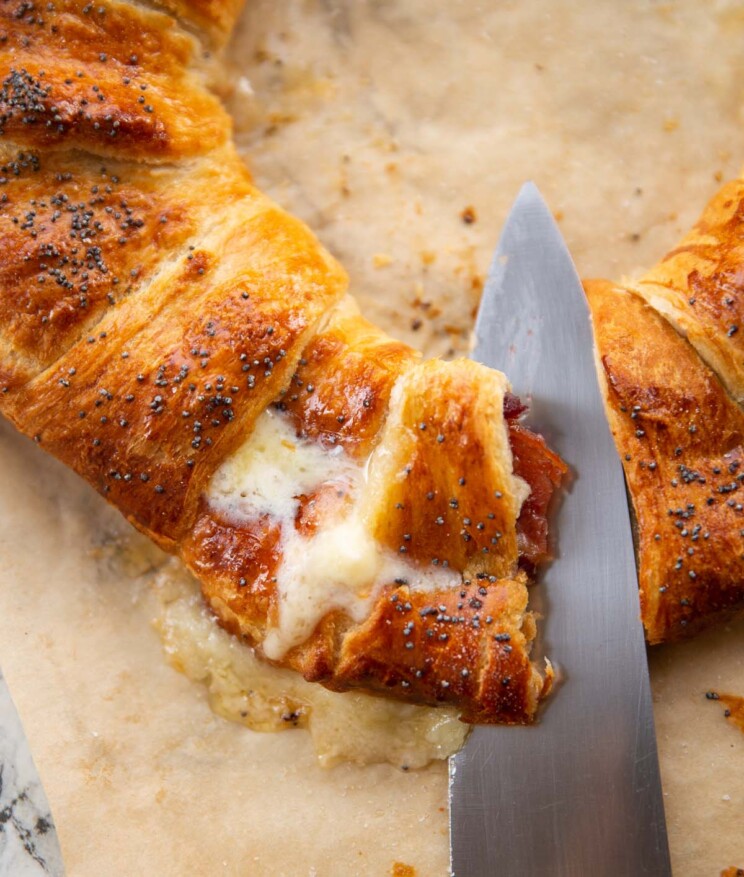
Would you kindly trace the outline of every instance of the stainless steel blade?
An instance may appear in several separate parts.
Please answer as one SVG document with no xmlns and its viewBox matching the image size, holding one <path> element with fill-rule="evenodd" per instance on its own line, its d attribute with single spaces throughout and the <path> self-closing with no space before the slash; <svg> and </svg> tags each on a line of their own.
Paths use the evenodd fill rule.
<svg viewBox="0 0 744 877">
<path fill-rule="evenodd" d="M 452 869 L 456 877 L 589 877 L 666 877 L 670 868 L 644 640 L 641 626 L 633 548 L 623 475 L 605 417 L 593 360 L 593 339 L 586 302 L 574 266 L 550 212 L 533 183 L 523 187 L 507 221 L 491 269 L 476 326 L 475 359 L 506 372 L 516 393 L 531 404 L 530 421 L 571 466 L 573 480 L 553 522 L 559 552 L 533 593 L 545 614 L 542 630 L 545 652 L 558 664 L 563 680 L 535 727 L 476 727 L 464 749 L 450 760 L 450 816 Z"/>
</svg>

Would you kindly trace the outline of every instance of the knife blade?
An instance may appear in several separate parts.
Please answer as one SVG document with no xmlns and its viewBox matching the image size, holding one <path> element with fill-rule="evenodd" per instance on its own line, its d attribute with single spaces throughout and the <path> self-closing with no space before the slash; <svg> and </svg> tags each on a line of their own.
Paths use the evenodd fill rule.
<svg viewBox="0 0 744 877">
<path fill-rule="evenodd" d="M 531 589 L 531 603 L 543 609 L 542 638 L 545 653 L 558 663 L 562 682 L 534 727 L 475 727 L 464 749 L 450 758 L 450 815 L 451 869 L 455 877 L 570 877 L 662 877 L 671 874 L 644 638 L 640 618 L 635 562 L 623 474 L 607 424 L 595 370 L 591 324 L 580 281 L 553 217 L 534 184 L 528 183 L 521 190 L 507 220 L 488 277 L 476 325 L 473 359 L 506 372 L 515 393 L 530 405 L 529 421 L 572 468 L 572 481 L 552 522 L 559 551 L 540 583 Z"/>
</svg>

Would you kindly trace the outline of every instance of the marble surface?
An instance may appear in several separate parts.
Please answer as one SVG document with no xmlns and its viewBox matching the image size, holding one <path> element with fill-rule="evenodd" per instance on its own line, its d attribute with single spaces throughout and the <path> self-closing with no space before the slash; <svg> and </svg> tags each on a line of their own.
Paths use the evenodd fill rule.
<svg viewBox="0 0 744 877">
<path fill-rule="evenodd" d="M 19 719 L 0 669 L 0 877 L 40 877 L 46 875 L 61 877 L 64 873 L 61 855 L 48 803 L 36 771 Z"/>
</svg>

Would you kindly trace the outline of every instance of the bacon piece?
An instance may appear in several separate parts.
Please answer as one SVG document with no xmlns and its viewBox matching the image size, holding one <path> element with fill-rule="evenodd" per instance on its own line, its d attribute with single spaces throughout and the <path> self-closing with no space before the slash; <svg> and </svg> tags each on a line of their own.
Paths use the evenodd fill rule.
<svg viewBox="0 0 744 877">
<path fill-rule="evenodd" d="M 504 400 L 504 413 L 509 429 L 509 439 L 514 460 L 514 472 L 530 485 L 530 494 L 523 504 L 517 523 L 518 544 L 521 566 L 530 570 L 550 558 L 548 513 L 552 497 L 569 469 L 564 461 L 548 448 L 543 438 L 518 422 L 518 418 L 528 409 L 515 394 L 508 393 Z"/>
</svg>

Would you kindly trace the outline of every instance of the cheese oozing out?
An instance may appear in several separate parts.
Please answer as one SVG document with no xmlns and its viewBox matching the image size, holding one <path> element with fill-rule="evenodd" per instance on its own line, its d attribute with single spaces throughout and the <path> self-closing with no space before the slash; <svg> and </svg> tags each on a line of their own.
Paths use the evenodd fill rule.
<svg viewBox="0 0 744 877">
<path fill-rule="evenodd" d="M 298 438 L 287 416 L 268 409 L 258 420 L 251 436 L 214 474 L 207 493 L 208 503 L 229 521 L 249 523 L 267 515 L 281 527 L 280 562 L 276 574 L 279 602 L 278 623 L 268 629 L 262 648 L 267 657 L 276 660 L 309 637 L 322 617 L 332 610 L 342 610 L 357 623 L 363 621 L 383 587 L 403 578 L 421 591 L 457 587 L 461 581 L 459 573 L 443 567 L 423 569 L 380 545 L 370 532 L 365 513 L 368 460 L 363 465 L 349 457 L 340 446 L 328 450 L 315 441 Z M 314 533 L 304 535 L 295 525 L 303 496 L 311 495 L 332 485 L 345 499 Z"/>
<path fill-rule="evenodd" d="M 161 567 L 153 582 L 152 618 L 171 664 L 190 679 L 205 685 L 211 710 L 224 718 L 260 732 L 277 732 L 296 728 L 308 730 L 320 764 L 327 767 L 346 761 L 362 764 L 385 763 L 405 768 L 421 768 L 432 761 L 447 758 L 462 746 L 470 727 L 460 721 L 455 707 L 429 707 L 407 704 L 359 692 L 336 693 L 303 679 L 299 674 L 270 665 L 256 656 L 255 651 L 222 629 L 203 603 L 197 581 L 173 558 Z"/>
</svg>

